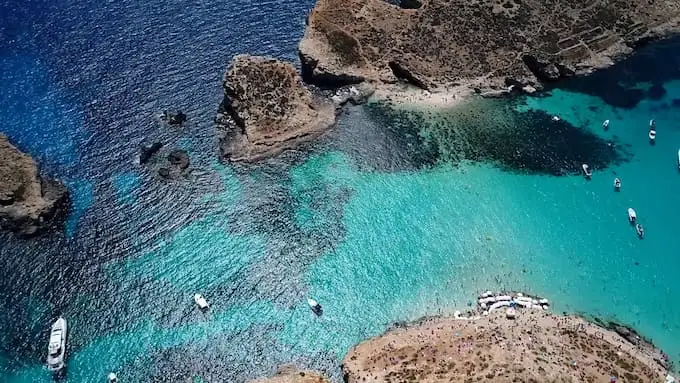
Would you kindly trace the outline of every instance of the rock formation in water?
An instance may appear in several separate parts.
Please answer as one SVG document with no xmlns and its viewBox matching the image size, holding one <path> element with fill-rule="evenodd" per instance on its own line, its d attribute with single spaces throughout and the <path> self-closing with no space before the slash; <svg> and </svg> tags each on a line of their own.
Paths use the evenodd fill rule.
<svg viewBox="0 0 680 383">
<path fill-rule="evenodd" d="M 654 354 L 659 350 L 639 349 L 615 333 L 576 317 L 558 317 L 546 312 L 518 311 L 516 319 L 506 319 L 502 313 L 496 312 L 475 321 L 446 318 L 428 319 L 416 324 L 393 329 L 383 335 L 363 342 L 351 349 L 343 361 L 343 371 L 346 383 L 371 382 L 508 382 L 610 382 L 611 376 L 622 382 L 663 382 L 668 371 L 654 360 Z"/>
<path fill-rule="evenodd" d="M 51 225 L 66 210 L 68 202 L 68 195 L 66 187 L 59 181 L 41 178 L 37 164 L 31 157 L 21 152 L 11 144 L 4 135 L 0 134 L 0 227 L 10 229 L 23 235 L 31 235 Z"/>
<path fill-rule="evenodd" d="M 622 0 L 593 2 L 584 0 L 406 0 L 396 1 L 374 0 L 318 0 L 308 17 L 304 37 L 299 46 L 303 78 L 308 82 L 330 87 L 368 81 L 378 84 L 392 83 L 400 79 L 427 90 L 463 85 L 479 89 L 502 89 L 512 84 L 540 84 L 611 65 L 614 60 L 631 52 L 636 45 L 679 31 L 680 1 Z"/>
<path fill-rule="evenodd" d="M 263 378 L 251 381 L 250 383 L 330 383 L 330 381 L 315 372 L 307 371 L 299 371 L 293 366 L 282 366 L 274 376 L 269 378 Z"/>
<path fill-rule="evenodd" d="M 217 119 L 218 128 L 221 132 L 220 143 L 220 151 L 223 158 L 233 161 L 254 161 L 280 152 L 317 137 L 328 129 L 335 121 L 335 109 L 333 103 L 315 95 L 303 85 L 300 77 L 291 64 L 268 58 L 239 55 L 234 58 L 225 76 L 223 85 L 225 94 Z"/>
</svg>

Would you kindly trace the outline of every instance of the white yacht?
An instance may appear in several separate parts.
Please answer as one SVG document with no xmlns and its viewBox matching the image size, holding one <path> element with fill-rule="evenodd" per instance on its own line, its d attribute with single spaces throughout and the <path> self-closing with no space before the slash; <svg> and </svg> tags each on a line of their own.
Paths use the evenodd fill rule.
<svg viewBox="0 0 680 383">
<path fill-rule="evenodd" d="M 680 148 L 678 151 L 678 168 L 680 171 Z"/>
<path fill-rule="evenodd" d="M 194 295 L 194 300 L 197 306 L 202 310 L 207 310 L 209 307 L 209 305 L 205 298 L 200 294 L 198 294 L 198 293 Z"/>
<path fill-rule="evenodd" d="M 621 186 L 621 182 L 619 178 L 615 178 L 614 181 L 614 185 L 615 191 L 620 191 Z"/>
<path fill-rule="evenodd" d="M 65 319 L 60 317 L 53 324 L 51 328 L 48 347 L 47 366 L 50 371 L 56 372 L 62 370 L 65 366 L 65 353 L 67 330 L 67 323 Z"/>
<path fill-rule="evenodd" d="M 607 120 L 604 121 L 602 125 L 605 130 L 607 130 L 609 126 L 610 122 L 611 121 L 607 119 Z"/>
<path fill-rule="evenodd" d="M 628 208 L 628 214 L 629 222 L 632 224 L 636 222 L 636 218 L 637 219 L 635 210 L 632 208 Z"/>
<path fill-rule="evenodd" d="M 321 315 L 322 311 L 322 307 L 321 306 L 318 302 L 311 298 L 308 298 L 307 301 L 309 306 L 314 313 L 318 315 Z"/>
<path fill-rule="evenodd" d="M 648 134 L 648 135 L 650 142 L 654 143 L 656 136 L 656 130 L 652 129 L 651 128 Z"/>
<path fill-rule="evenodd" d="M 592 171 L 591 170 L 587 164 L 582 164 L 582 169 L 584 173 L 584 175 L 586 179 L 590 179 L 592 175 Z"/>
</svg>

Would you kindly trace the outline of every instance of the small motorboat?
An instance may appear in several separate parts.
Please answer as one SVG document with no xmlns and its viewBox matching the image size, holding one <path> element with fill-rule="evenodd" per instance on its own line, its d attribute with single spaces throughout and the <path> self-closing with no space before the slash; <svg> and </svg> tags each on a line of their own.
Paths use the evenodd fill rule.
<svg viewBox="0 0 680 383">
<path fill-rule="evenodd" d="M 607 119 L 607 120 L 604 121 L 602 125 L 605 131 L 606 130 L 607 130 L 609 126 L 610 122 L 611 121 Z"/>
<path fill-rule="evenodd" d="M 632 225 L 633 224 L 636 222 L 636 218 L 637 219 L 635 210 L 632 208 L 628 208 L 628 215 L 629 221 Z"/>
<path fill-rule="evenodd" d="M 64 362 L 67 331 L 67 323 L 65 319 L 60 317 L 52 324 L 48 346 L 47 366 L 50 371 L 57 372 L 63 369 L 65 366 Z"/>
<path fill-rule="evenodd" d="M 650 131 L 651 130 L 653 130 L 655 128 L 656 124 L 654 119 L 651 119 L 649 122 Z"/>
<path fill-rule="evenodd" d="M 678 170 L 680 170 L 680 148 L 678 151 L 678 163 L 677 161 L 678 165 Z"/>
<path fill-rule="evenodd" d="M 635 227 L 636 228 L 636 232 L 638 236 L 638 237 L 642 239 L 644 236 L 644 230 L 641 224 L 637 223 Z"/>
<path fill-rule="evenodd" d="M 113 372 L 112 372 L 108 374 L 108 383 L 118 383 L 118 379 L 116 374 Z"/>
<path fill-rule="evenodd" d="M 587 164 L 582 164 L 582 168 L 584 175 L 586 179 L 590 179 L 592 175 L 592 171 L 591 170 Z"/>
<path fill-rule="evenodd" d="M 205 310 L 209 309 L 209 305 L 207 301 L 202 295 L 197 293 L 197 294 L 194 295 L 194 300 L 196 304 L 201 310 Z"/>
<path fill-rule="evenodd" d="M 321 315 L 323 311 L 322 307 L 318 302 L 311 298 L 308 298 L 307 301 L 310 308 L 315 314 L 320 316 Z"/>
<path fill-rule="evenodd" d="M 557 122 L 561 120 L 559 116 L 555 115 L 552 117 L 552 121 Z"/>
<path fill-rule="evenodd" d="M 614 185 L 615 191 L 620 191 L 621 186 L 621 182 L 619 178 L 615 178 L 614 181 Z"/>
<path fill-rule="evenodd" d="M 656 130 L 652 129 L 651 128 L 648 134 L 649 139 L 652 144 L 655 142 L 656 134 Z"/>
</svg>

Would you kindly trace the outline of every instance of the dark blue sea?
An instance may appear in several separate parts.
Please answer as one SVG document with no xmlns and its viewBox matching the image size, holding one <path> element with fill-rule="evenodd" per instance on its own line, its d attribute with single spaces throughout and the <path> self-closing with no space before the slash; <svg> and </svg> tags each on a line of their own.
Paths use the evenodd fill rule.
<svg viewBox="0 0 680 383">
<path fill-rule="evenodd" d="M 50 323 L 62 315 L 69 321 L 67 382 L 101 382 L 113 370 L 123 382 L 239 382 L 274 373 L 278 365 L 287 363 L 324 372 L 338 383 L 341 378 L 339 363 L 352 344 L 386 330 L 392 323 L 431 314 L 446 314 L 466 307 L 479 291 L 490 289 L 524 290 L 551 298 L 556 310 L 621 321 L 635 326 L 680 361 L 679 257 L 680 181 L 677 166 L 680 132 L 680 40 L 649 45 L 627 61 L 592 76 L 565 82 L 538 97 L 507 100 L 475 100 L 436 114 L 389 109 L 380 103 L 346 109 L 331 133 L 309 146 L 254 165 L 232 165 L 219 162 L 214 119 L 222 98 L 221 79 L 233 54 L 268 55 L 298 64 L 297 48 L 312 1 L 238 2 L 135 1 L 103 2 L 29 1 L 0 2 L 0 129 L 17 146 L 37 159 L 44 174 L 64 180 L 73 200 L 64 228 L 30 239 L 0 233 L 0 382 L 36 382 L 52 380 L 44 365 Z M 192 162 L 186 177 L 167 181 L 157 176 L 158 162 L 172 149 L 187 149 Z M 139 145 L 162 141 L 164 148 L 147 166 L 137 164 Z M 157 116 L 165 110 L 182 110 L 190 118 L 183 128 L 164 125 Z M 634 207 L 648 232 L 644 240 L 638 239 L 626 220 L 627 207 Z M 192 296 L 199 291 L 213 306 L 207 314 L 196 311 Z M 310 296 L 324 304 L 324 316 L 314 317 L 305 303 Z M 658 140 L 652 147 L 647 140 L 648 119 L 657 120 Z M 577 172 L 584 161 L 594 166 L 593 180 L 587 182 Z M 622 192 L 613 193 L 613 177 L 622 178 Z M 602 130 L 602 120 L 610 119 L 610 130 Z"/>
</svg>

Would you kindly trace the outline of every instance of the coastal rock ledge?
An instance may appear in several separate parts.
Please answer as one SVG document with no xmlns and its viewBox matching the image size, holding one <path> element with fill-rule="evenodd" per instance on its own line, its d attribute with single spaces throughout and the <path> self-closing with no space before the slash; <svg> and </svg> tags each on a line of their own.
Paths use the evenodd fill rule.
<svg viewBox="0 0 680 383">
<path fill-rule="evenodd" d="M 14 231 L 22 235 L 32 235 L 52 224 L 55 219 L 61 216 L 60 212 L 65 211 L 68 201 L 68 195 L 66 187 L 59 181 L 41 178 L 37 164 L 31 157 L 21 152 L 10 144 L 6 136 L 0 134 L 0 227 Z"/>
<path fill-rule="evenodd" d="M 333 87 L 366 81 L 385 85 L 400 80 L 423 89 L 433 91 L 462 86 L 480 91 L 505 89 L 519 83 L 532 90 L 544 83 L 611 65 L 615 60 L 630 53 L 640 44 L 679 32 L 680 2 L 644 0 L 589 1 L 585 0 L 447 0 L 443 1 L 425 0 L 318 0 L 308 17 L 306 30 L 299 47 L 303 79 L 323 87 Z"/>
<path fill-rule="evenodd" d="M 331 101 L 315 95 L 304 86 L 293 65 L 269 58 L 244 55 L 235 56 L 224 78 L 223 84 L 225 95 L 216 120 L 218 129 L 221 133 L 220 142 L 221 157 L 233 161 L 255 161 L 295 147 L 301 143 L 316 138 L 335 123 L 335 108 Z"/>
<path fill-rule="evenodd" d="M 250 383 L 330 383 L 330 381 L 316 372 L 308 371 L 300 371 L 292 365 L 285 365 L 280 367 L 275 375 L 269 378 L 262 378 L 248 382 Z"/>
</svg>

